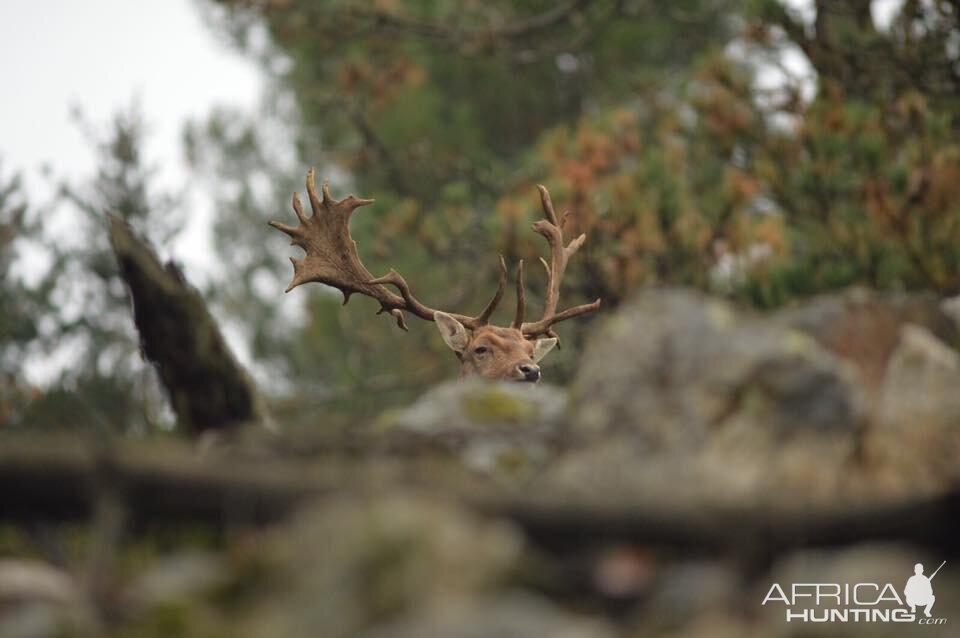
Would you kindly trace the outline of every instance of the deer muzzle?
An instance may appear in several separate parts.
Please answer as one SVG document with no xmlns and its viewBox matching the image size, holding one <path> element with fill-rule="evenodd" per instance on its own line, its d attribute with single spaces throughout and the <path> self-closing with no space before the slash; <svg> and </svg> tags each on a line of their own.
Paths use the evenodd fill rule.
<svg viewBox="0 0 960 638">
<path fill-rule="evenodd" d="M 539 366 L 532 363 L 524 363 L 517 366 L 518 379 L 519 381 L 535 383 L 539 381 L 541 375 Z"/>
</svg>

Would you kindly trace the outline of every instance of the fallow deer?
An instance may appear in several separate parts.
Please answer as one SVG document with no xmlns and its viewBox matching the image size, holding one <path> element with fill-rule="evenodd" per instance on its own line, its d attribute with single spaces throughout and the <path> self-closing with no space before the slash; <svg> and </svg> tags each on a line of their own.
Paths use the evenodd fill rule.
<svg viewBox="0 0 960 638">
<path fill-rule="evenodd" d="M 546 270 L 548 282 L 543 316 L 536 322 L 524 322 L 525 302 L 522 259 L 518 264 L 516 275 L 517 304 L 514 320 L 508 328 L 489 325 L 489 320 L 504 294 L 507 272 L 504 258 L 500 257 L 500 277 L 496 293 L 480 314 L 473 316 L 445 312 L 428 307 L 414 297 L 405 279 L 393 269 L 385 276 L 374 278 L 359 259 L 355 242 L 350 235 L 349 222 L 354 209 L 370 204 L 375 200 L 355 198 L 352 194 L 341 200 L 332 199 L 326 180 L 321 187 L 322 199 L 317 195 L 313 168 L 307 173 L 306 186 L 313 214 L 305 215 L 299 196 L 294 192 L 292 205 L 300 224 L 294 228 L 272 220 L 268 224 L 291 237 L 291 244 L 301 247 L 307 253 L 303 259 L 291 258 L 295 273 L 285 293 L 304 283 L 315 281 L 337 288 L 343 293 L 345 305 L 353 293 L 360 293 L 380 302 L 379 314 L 386 312 L 392 315 L 401 329 L 407 330 L 403 312 L 436 323 L 445 342 L 454 351 L 461 363 L 461 377 L 478 376 L 486 379 L 537 382 L 540 378 L 539 362 L 559 341 L 552 327 L 556 323 L 594 311 L 601 305 L 599 300 L 557 312 L 560 286 L 569 258 L 582 246 L 586 238 L 582 234 L 564 247 L 562 232 L 569 212 L 558 219 L 546 188 L 538 186 L 546 219 L 535 222 L 532 228 L 546 239 L 551 251 L 551 264 L 540 258 Z M 386 288 L 387 284 L 395 286 L 399 295 Z"/>
</svg>

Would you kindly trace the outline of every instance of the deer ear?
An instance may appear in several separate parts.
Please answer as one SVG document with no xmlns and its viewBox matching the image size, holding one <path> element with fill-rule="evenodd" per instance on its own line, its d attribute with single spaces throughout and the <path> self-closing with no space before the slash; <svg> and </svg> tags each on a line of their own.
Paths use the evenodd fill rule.
<svg viewBox="0 0 960 638">
<path fill-rule="evenodd" d="M 461 353 L 466 350 L 470 340 L 470 337 L 465 327 L 453 317 L 446 313 L 438 311 L 434 313 L 434 320 L 444 340 L 448 346 L 456 352 Z"/>
<path fill-rule="evenodd" d="M 538 362 L 546 356 L 553 348 L 557 342 L 557 338 L 545 338 L 535 340 L 533 358 L 534 362 Z"/>
</svg>

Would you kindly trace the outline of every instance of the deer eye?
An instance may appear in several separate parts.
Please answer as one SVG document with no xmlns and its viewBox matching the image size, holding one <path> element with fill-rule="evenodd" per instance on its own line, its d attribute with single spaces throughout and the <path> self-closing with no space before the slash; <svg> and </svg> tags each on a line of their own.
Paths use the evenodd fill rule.
<svg viewBox="0 0 960 638">
<path fill-rule="evenodd" d="M 489 348 L 485 346 L 479 346 L 474 349 L 475 354 L 481 355 L 486 353 L 489 352 Z"/>
</svg>

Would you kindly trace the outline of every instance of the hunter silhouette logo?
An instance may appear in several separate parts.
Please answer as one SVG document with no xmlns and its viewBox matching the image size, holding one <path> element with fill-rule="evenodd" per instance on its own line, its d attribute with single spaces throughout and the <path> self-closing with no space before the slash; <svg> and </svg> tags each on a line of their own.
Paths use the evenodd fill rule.
<svg viewBox="0 0 960 638">
<path fill-rule="evenodd" d="M 894 584 L 869 582 L 849 583 L 795 583 L 784 588 L 778 583 L 773 584 L 762 602 L 763 606 L 778 602 L 784 604 L 786 622 L 838 623 L 857 622 L 886 622 L 946 625 L 947 618 L 933 618 L 931 612 L 936 600 L 931 582 L 947 561 L 943 561 L 929 577 L 925 575 L 923 564 L 917 563 L 914 567 L 914 575 L 909 578 L 903 590 L 902 600 Z M 924 612 L 921 617 L 917 612 L 918 608 Z"/>
<path fill-rule="evenodd" d="M 910 577 L 905 586 L 904 593 L 907 605 L 911 608 L 911 612 L 915 613 L 917 607 L 923 607 L 925 616 L 931 618 L 931 610 L 936 599 L 933 593 L 931 582 L 936 575 L 946 562 L 945 560 L 929 578 L 923 574 L 924 566 L 920 563 L 916 564 L 914 576 Z"/>
</svg>

